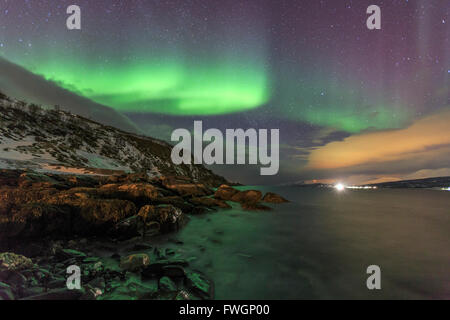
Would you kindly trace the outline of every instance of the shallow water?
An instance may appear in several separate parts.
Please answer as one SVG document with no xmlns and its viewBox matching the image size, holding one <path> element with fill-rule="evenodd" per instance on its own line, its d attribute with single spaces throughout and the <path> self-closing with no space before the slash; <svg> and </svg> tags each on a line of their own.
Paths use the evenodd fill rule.
<svg viewBox="0 0 450 320">
<path fill-rule="evenodd" d="M 293 202 L 288 204 L 273 205 L 274 210 L 270 212 L 243 212 L 236 203 L 231 210 L 222 210 L 216 213 L 192 217 L 188 225 L 177 234 L 176 238 L 185 242 L 179 250 L 183 255 L 197 258 L 191 264 L 211 277 L 215 283 L 216 299 L 340 299 L 344 298 L 363 299 L 382 299 L 450 298 L 450 192 L 429 190 L 349 190 L 339 193 L 334 190 L 291 187 L 253 188 L 254 189 L 277 192 Z M 381 290 L 368 290 L 366 286 L 366 268 L 374 264 L 381 267 Z"/>
</svg>

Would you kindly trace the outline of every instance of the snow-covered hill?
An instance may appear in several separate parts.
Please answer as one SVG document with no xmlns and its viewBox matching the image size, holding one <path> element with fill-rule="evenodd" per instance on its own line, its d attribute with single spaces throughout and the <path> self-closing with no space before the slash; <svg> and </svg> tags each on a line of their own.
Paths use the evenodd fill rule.
<svg viewBox="0 0 450 320">
<path fill-rule="evenodd" d="M 115 171 L 134 172 L 145 172 L 150 176 L 173 175 L 190 177 L 191 179 L 212 185 L 216 185 L 225 182 L 223 178 L 216 175 L 201 165 L 175 165 L 171 162 L 170 155 L 172 146 L 163 141 L 122 131 L 58 109 L 46 110 L 34 104 L 28 104 L 8 97 L 0 93 L 0 168 L 13 169 L 32 169 L 38 171 L 48 171 L 82 173 L 106 173 L 110 174 Z"/>
</svg>

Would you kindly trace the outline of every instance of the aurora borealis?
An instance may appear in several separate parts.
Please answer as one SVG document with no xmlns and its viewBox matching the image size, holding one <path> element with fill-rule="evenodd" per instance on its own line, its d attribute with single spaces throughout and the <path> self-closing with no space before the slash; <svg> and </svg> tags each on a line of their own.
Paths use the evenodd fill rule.
<svg viewBox="0 0 450 320">
<path fill-rule="evenodd" d="M 441 123 L 449 120 L 450 96 L 450 23 L 448 2 L 439 0 L 354 1 L 350 0 L 294 1 L 211 1 L 192 0 L 142 1 L 138 0 L 124 1 L 48 1 L 0 0 L 0 57 L 83 97 L 121 112 L 148 134 L 169 140 L 171 129 L 179 127 L 191 127 L 194 120 L 203 120 L 206 126 L 218 128 L 280 128 L 281 173 L 273 180 L 262 180 L 253 168 L 216 168 L 223 174 L 252 183 L 275 183 L 293 180 L 326 180 L 341 179 L 356 182 L 419 176 L 425 171 L 429 174 L 450 174 L 448 129 Z M 66 6 L 75 3 L 82 8 L 82 29 L 69 31 L 65 28 Z M 382 12 L 382 29 L 370 31 L 366 27 L 366 8 L 372 4 L 380 5 Z"/>
<path fill-rule="evenodd" d="M 67 1 L 24 1 L 22 5 L 13 2 L 3 1 L 8 8 L 3 10 L 3 16 L 7 18 L 23 11 L 23 18 L 37 15 L 33 9 L 48 8 L 41 18 L 20 25 L 19 46 L 10 46 L 8 39 L 2 38 L 4 55 L 12 61 L 41 76 L 96 102 L 127 112 L 153 112 L 180 115 L 207 115 L 228 113 L 256 108 L 266 103 L 270 96 L 269 75 L 264 64 L 265 44 L 250 37 L 258 32 L 258 26 L 250 26 L 247 33 L 241 34 L 238 27 L 232 28 L 234 21 L 241 24 L 244 17 L 235 14 L 224 18 L 224 26 L 217 30 L 219 42 L 214 39 L 205 41 L 208 37 L 215 38 L 205 29 L 205 35 L 193 35 L 183 28 L 185 23 L 195 23 L 194 17 L 180 21 L 178 12 L 168 12 L 167 17 L 155 17 L 157 5 L 162 10 L 163 4 L 141 1 L 107 1 L 91 4 L 80 2 L 84 24 L 80 32 L 66 30 L 65 25 Z M 43 38 L 36 34 L 45 31 Z"/>
</svg>

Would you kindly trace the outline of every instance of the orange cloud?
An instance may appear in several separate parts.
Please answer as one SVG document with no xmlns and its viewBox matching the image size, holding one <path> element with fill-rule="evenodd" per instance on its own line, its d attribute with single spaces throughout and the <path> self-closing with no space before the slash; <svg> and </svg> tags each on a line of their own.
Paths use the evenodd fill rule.
<svg viewBox="0 0 450 320">
<path fill-rule="evenodd" d="M 426 167 L 426 160 L 437 157 L 447 155 L 450 149 L 450 109 L 444 111 L 419 120 L 410 126 L 404 129 L 367 133 L 348 137 L 342 141 L 332 142 L 316 149 L 311 152 L 308 159 L 307 169 L 319 169 L 317 170 L 345 168 L 371 164 L 383 165 L 383 163 L 413 159 L 421 159 L 424 170 Z"/>
</svg>

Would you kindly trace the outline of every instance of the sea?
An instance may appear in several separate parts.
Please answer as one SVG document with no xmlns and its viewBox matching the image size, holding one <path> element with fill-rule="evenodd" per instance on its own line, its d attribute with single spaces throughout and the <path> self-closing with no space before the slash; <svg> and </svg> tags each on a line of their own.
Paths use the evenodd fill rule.
<svg viewBox="0 0 450 320">
<path fill-rule="evenodd" d="M 253 212 L 242 211 L 239 204 L 233 203 L 233 208 L 191 217 L 190 221 L 175 237 L 185 245 L 178 247 L 183 256 L 190 257 L 191 267 L 200 270 L 215 281 L 215 299 L 446 299 L 450 299 L 450 191 L 416 189 L 336 190 L 332 188 L 283 187 L 240 187 L 241 190 L 250 189 L 275 192 L 288 199 L 291 203 L 272 205 L 273 211 Z M 368 289 L 368 266 L 379 266 L 380 289 Z"/>
</svg>

